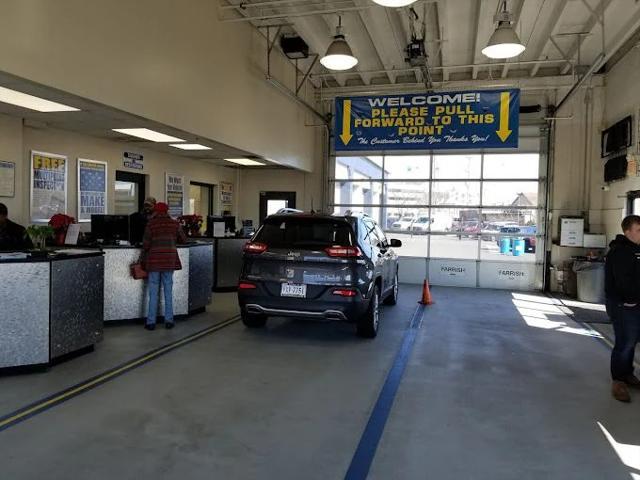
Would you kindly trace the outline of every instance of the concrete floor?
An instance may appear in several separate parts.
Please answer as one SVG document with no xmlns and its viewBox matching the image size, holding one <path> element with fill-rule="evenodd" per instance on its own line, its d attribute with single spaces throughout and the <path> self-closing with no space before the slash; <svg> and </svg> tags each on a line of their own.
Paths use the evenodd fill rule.
<svg viewBox="0 0 640 480">
<path fill-rule="evenodd" d="M 1 479 L 211 479 L 343 479 L 416 306 L 418 287 L 402 286 L 400 304 L 386 309 L 382 331 L 373 342 L 356 338 L 350 325 L 313 323 L 275 319 L 262 331 L 248 331 L 239 322 L 168 354 L 0 433 Z M 631 405 L 622 405 L 609 397 L 608 350 L 542 296 L 485 290 L 433 288 L 436 304 L 428 308 L 369 474 L 371 479 L 595 479 L 640 478 L 640 391 Z M 152 349 L 236 314 L 234 294 L 217 295 L 209 312 L 178 324 L 176 330 L 148 332 L 135 325 L 110 328 L 95 352 L 56 366 L 45 373 L 0 378 L 0 416 Z M 622 460 L 597 423 L 601 423 L 618 443 L 631 445 Z"/>
</svg>

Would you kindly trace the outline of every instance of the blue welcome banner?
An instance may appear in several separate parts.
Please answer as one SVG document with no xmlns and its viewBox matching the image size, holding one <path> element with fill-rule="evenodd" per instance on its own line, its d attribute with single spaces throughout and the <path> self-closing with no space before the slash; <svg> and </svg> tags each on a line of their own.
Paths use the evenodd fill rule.
<svg viewBox="0 0 640 480">
<path fill-rule="evenodd" d="M 378 151 L 411 150 L 518 148 L 520 89 L 490 90 L 397 95 L 350 97 L 337 97 L 335 108 L 335 151 Z"/>
</svg>

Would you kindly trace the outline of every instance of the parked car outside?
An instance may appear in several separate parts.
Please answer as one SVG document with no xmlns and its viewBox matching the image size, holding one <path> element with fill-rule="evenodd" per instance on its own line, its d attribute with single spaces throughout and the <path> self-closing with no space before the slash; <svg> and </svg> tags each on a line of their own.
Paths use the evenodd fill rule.
<svg viewBox="0 0 640 480">
<path fill-rule="evenodd" d="M 269 317 L 293 317 L 343 321 L 355 323 L 360 336 L 372 338 L 377 335 L 380 318 L 380 303 L 395 305 L 398 297 L 398 258 L 393 249 L 403 244 L 397 239 L 388 240 L 381 228 L 367 215 L 359 214 L 338 216 L 315 214 L 277 214 L 268 217 L 244 250 L 243 263 L 238 288 L 238 297 L 243 323 L 250 328 L 263 327 Z"/>
<path fill-rule="evenodd" d="M 421 234 L 426 234 L 429 230 L 432 220 L 429 216 L 418 216 L 416 220 L 411 225 L 410 229 L 412 233 Z"/>
<path fill-rule="evenodd" d="M 398 221 L 393 223 L 391 229 L 395 231 L 410 231 L 411 227 L 415 220 L 415 216 L 412 214 L 404 214 Z"/>
</svg>

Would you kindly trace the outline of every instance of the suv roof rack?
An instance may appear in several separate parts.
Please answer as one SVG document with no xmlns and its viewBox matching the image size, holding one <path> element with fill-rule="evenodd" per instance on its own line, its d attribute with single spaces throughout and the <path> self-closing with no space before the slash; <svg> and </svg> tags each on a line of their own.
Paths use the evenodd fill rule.
<svg viewBox="0 0 640 480">
<path fill-rule="evenodd" d="M 281 208 L 275 213 L 279 215 L 284 214 L 291 214 L 304 213 L 304 211 L 302 210 L 291 208 Z"/>
<path fill-rule="evenodd" d="M 367 213 L 360 211 L 355 211 L 348 209 L 342 214 L 334 214 L 337 216 L 345 216 L 364 217 L 370 217 Z"/>
</svg>

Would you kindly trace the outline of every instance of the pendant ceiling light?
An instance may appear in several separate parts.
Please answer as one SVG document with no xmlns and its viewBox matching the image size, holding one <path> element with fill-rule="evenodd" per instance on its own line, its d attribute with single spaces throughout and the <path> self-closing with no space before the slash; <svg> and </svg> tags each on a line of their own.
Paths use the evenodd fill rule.
<svg viewBox="0 0 640 480">
<path fill-rule="evenodd" d="M 342 33 L 341 19 L 339 16 L 339 23 L 336 29 L 336 34 L 325 55 L 320 59 L 320 63 L 328 69 L 337 71 L 348 70 L 354 67 L 359 62 L 353 54 L 351 49 L 345 39 L 345 37 Z"/>
<path fill-rule="evenodd" d="M 506 0 L 504 0 L 502 11 L 498 12 L 494 18 L 494 22 L 496 22 L 497 26 L 487 45 L 481 52 L 486 56 L 493 59 L 503 59 L 515 57 L 519 55 L 525 50 L 525 46 L 521 42 L 512 26 L 512 18 L 507 9 Z"/>
<path fill-rule="evenodd" d="M 388 7 L 404 7 L 413 4 L 414 2 L 418 0 L 373 0 L 375 4 L 376 3 L 383 6 Z"/>
</svg>

